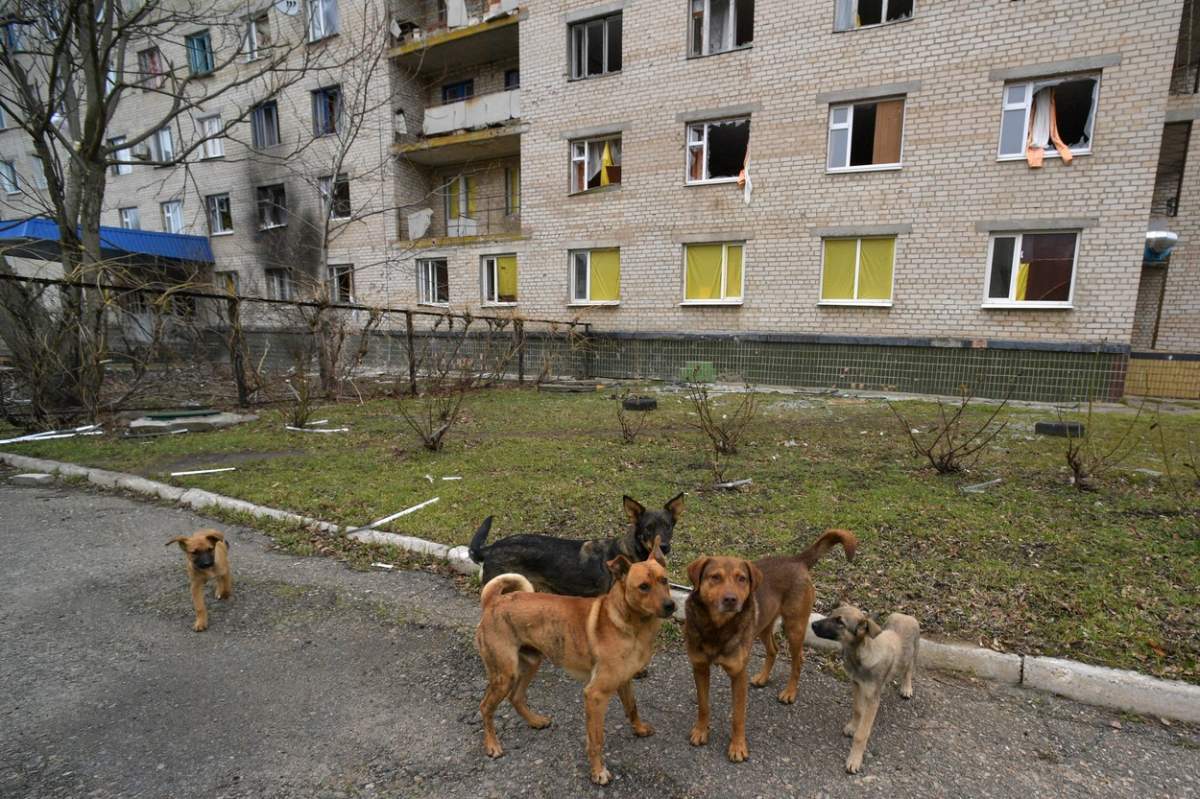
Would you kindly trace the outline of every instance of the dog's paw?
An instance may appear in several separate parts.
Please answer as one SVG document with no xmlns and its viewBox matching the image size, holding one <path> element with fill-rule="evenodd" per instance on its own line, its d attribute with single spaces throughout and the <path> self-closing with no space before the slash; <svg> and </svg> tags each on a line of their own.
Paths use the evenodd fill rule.
<svg viewBox="0 0 1200 799">
<path fill-rule="evenodd" d="M 862 754 L 857 754 L 859 755 L 852 754 L 847 759 L 845 766 L 846 772 L 850 774 L 858 774 L 862 766 Z"/>
<path fill-rule="evenodd" d="M 740 763 L 745 761 L 748 757 L 748 747 L 745 740 L 735 740 L 730 743 L 727 753 L 730 761 L 734 763 Z"/>
<path fill-rule="evenodd" d="M 598 771 L 593 771 L 591 774 L 591 779 L 593 783 L 601 786 L 606 785 L 611 781 L 612 777 L 611 773 L 606 768 L 602 768 Z"/>
<path fill-rule="evenodd" d="M 216 599 L 221 600 L 227 600 L 231 598 L 232 592 L 230 591 L 222 593 L 218 591 L 215 594 Z"/>
<path fill-rule="evenodd" d="M 490 758 L 499 758 L 503 753 L 503 748 L 497 740 L 484 740 L 484 750 L 486 755 Z"/>
<path fill-rule="evenodd" d="M 652 736 L 655 732 L 654 727 L 648 723 L 639 721 L 637 724 L 631 726 L 636 737 L 647 737 Z"/>
<path fill-rule="evenodd" d="M 689 740 L 691 745 L 696 746 L 702 746 L 707 744 L 709 736 L 709 729 L 706 727 L 694 726 L 691 731 Z"/>
<path fill-rule="evenodd" d="M 530 718 L 526 721 L 530 727 L 534 729 L 543 729 L 549 727 L 552 722 L 552 718 L 545 715 L 535 713 L 531 713 Z"/>
<path fill-rule="evenodd" d="M 899 690 L 899 694 L 902 698 L 907 700 L 913 698 L 913 690 L 912 686 L 901 686 Z"/>
<path fill-rule="evenodd" d="M 193 625 L 193 630 L 196 632 L 202 632 L 206 630 L 208 625 L 206 620 L 196 620 Z"/>
<path fill-rule="evenodd" d="M 750 685 L 756 688 L 761 688 L 766 686 L 769 682 L 769 674 L 760 672 L 752 677 L 750 680 Z"/>
<path fill-rule="evenodd" d="M 843 727 L 842 734 L 847 737 L 853 737 L 854 734 L 857 728 L 857 726 L 853 721 L 849 722 Z"/>
<path fill-rule="evenodd" d="M 796 688 L 791 686 L 784 688 L 777 696 L 778 702 L 785 704 L 793 704 L 796 700 Z"/>
</svg>

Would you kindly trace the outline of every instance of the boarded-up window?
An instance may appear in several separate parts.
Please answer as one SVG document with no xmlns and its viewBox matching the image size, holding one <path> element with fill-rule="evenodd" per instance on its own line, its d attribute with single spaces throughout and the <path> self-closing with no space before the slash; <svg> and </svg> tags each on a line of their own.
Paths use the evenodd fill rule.
<svg viewBox="0 0 1200 799">
<path fill-rule="evenodd" d="M 989 261 L 987 303 L 995 305 L 1068 305 L 1071 301 L 1079 235 L 1077 231 L 1018 233 L 999 234 L 992 237 Z"/>
<path fill-rule="evenodd" d="M 820 302 L 827 304 L 891 305 L 895 248 L 895 237 L 828 239 L 823 241 L 824 249 L 821 281 Z"/>
<path fill-rule="evenodd" d="M 615 248 L 611 249 L 580 250 L 571 252 L 571 263 L 572 301 L 576 303 L 603 303 L 616 304 L 620 298 L 620 250 Z"/>
<path fill-rule="evenodd" d="M 709 303 L 741 301 L 742 295 L 743 271 L 743 243 L 688 244 L 684 249 L 685 302 Z"/>
<path fill-rule="evenodd" d="M 897 98 L 831 107 L 829 121 L 828 168 L 832 170 L 864 167 L 898 165 L 901 160 L 904 114 L 904 98 Z"/>
</svg>

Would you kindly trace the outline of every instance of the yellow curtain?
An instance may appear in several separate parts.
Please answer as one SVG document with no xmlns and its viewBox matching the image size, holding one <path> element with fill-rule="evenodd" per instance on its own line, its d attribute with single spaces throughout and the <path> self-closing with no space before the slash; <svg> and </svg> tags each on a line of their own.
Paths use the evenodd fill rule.
<svg viewBox="0 0 1200 799">
<path fill-rule="evenodd" d="M 517 298 L 517 257 L 512 255 L 497 257 L 497 301 L 502 302 L 515 302 Z"/>
<path fill-rule="evenodd" d="M 467 218 L 475 218 L 477 195 L 477 182 L 475 178 L 471 176 L 465 177 L 467 196 Z"/>
<path fill-rule="evenodd" d="M 509 205 L 512 213 L 516 213 L 520 207 L 520 167 L 511 167 L 509 173 Z"/>
<path fill-rule="evenodd" d="M 891 300 L 895 239 L 886 239 L 863 239 L 861 243 L 861 259 L 858 284 L 858 300 Z"/>
<path fill-rule="evenodd" d="M 459 197 L 460 183 L 458 176 L 451 179 L 449 186 L 449 195 L 448 203 L 450 220 L 458 219 L 460 215 L 459 211 L 460 205 Z"/>
<path fill-rule="evenodd" d="M 721 277 L 723 244 L 694 245 L 685 245 L 686 257 L 685 300 L 710 300 L 721 299 Z"/>
<path fill-rule="evenodd" d="M 742 299 L 743 262 L 743 245 L 728 245 L 727 262 L 726 299 Z"/>
<path fill-rule="evenodd" d="M 618 249 L 607 249 L 605 250 L 591 250 L 590 255 L 590 301 L 618 301 L 620 294 L 620 253 Z"/>
<path fill-rule="evenodd" d="M 1026 299 L 1029 275 L 1030 262 L 1020 262 L 1018 269 L 1016 293 L 1015 300 L 1022 301 Z"/>
<path fill-rule="evenodd" d="M 855 240 L 832 239 L 824 241 L 824 258 L 821 295 L 821 300 L 845 300 L 854 299 L 854 284 L 855 260 L 857 244 Z"/>
<path fill-rule="evenodd" d="M 610 184 L 609 171 L 609 167 L 613 166 L 613 161 L 610 147 L 610 143 L 606 140 L 601 159 L 601 166 L 600 185 L 605 186 Z"/>
</svg>

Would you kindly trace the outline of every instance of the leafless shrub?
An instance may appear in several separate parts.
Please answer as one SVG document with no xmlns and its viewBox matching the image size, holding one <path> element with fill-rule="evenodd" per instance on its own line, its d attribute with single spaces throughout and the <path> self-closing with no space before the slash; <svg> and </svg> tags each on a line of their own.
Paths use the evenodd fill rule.
<svg viewBox="0 0 1200 799">
<path fill-rule="evenodd" d="M 960 401 L 948 413 L 946 405 L 938 400 L 938 421 L 927 433 L 919 435 L 913 426 L 890 401 L 887 405 L 902 426 L 912 445 L 915 455 L 926 459 L 939 474 L 957 473 L 974 465 L 983 451 L 1007 426 L 1007 420 L 997 422 L 997 418 L 1007 405 L 1007 398 L 998 404 L 981 426 L 969 428 L 964 425 L 964 415 L 974 397 L 965 391 Z"/>
<path fill-rule="evenodd" d="M 314 411 L 317 389 L 310 375 L 308 357 L 302 353 L 294 353 L 292 373 L 285 382 L 294 398 L 289 407 L 289 422 L 291 426 L 299 428 L 306 427 Z"/>
<path fill-rule="evenodd" d="M 1138 446 L 1137 426 L 1145 407 L 1145 399 L 1140 403 L 1134 416 L 1123 426 L 1110 447 L 1104 448 L 1097 443 L 1108 423 L 1098 423 L 1104 414 L 1094 414 L 1094 401 L 1089 396 L 1082 435 L 1072 435 L 1070 425 L 1066 426 L 1064 457 L 1072 473 L 1073 484 L 1080 491 L 1095 490 L 1103 473 L 1124 461 Z M 1059 419 L 1063 422 L 1063 413 L 1059 411 Z M 1113 418 L 1114 414 L 1108 414 L 1107 418 Z"/>
<path fill-rule="evenodd" d="M 713 397 L 707 384 L 692 379 L 685 384 L 686 392 L 696 414 L 696 419 L 688 424 L 703 432 L 708 439 L 714 453 L 718 455 L 736 455 L 739 440 L 754 417 L 757 408 L 756 395 L 750 386 L 746 385 L 736 405 L 730 413 L 722 413 L 714 407 Z"/>
<path fill-rule="evenodd" d="M 644 411 L 633 411 L 631 416 L 624 406 L 625 400 L 632 396 L 631 392 L 626 390 L 617 397 L 617 405 L 616 414 L 621 433 L 623 444 L 634 444 L 645 425 L 648 418 L 648 413 Z"/>
</svg>

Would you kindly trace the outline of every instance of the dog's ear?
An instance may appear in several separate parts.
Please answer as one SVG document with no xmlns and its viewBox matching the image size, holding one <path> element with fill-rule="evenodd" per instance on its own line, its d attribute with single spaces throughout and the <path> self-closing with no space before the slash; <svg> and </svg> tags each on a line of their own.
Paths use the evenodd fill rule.
<svg viewBox="0 0 1200 799">
<path fill-rule="evenodd" d="M 169 546 L 173 544 L 178 544 L 181 549 L 186 552 L 186 547 L 187 537 L 183 536 L 176 536 L 168 541 L 165 545 Z"/>
<path fill-rule="evenodd" d="M 865 617 L 860 618 L 854 629 L 854 635 L 856 640 L 862 640 L 869 634 L 871 622 L 870 619 L 864 616 Z"/>
<path fill-rule="evenodd" d="M 665 508 L 671 515 L 673 521 L 677 522 L 683 511 L 683 503 L 684 493 L 681 492 L 665 504 Z"/>
<path fill-rule="evenodd" d="M 623 578 L 628 572 L 632 565 L 631 561 L 624 555 L 618 555 L 606 563 L 609 570 L 618 580 Z"/>
<path fill-rule="evenodd" d="M 626 495 L 623 498 L 623 506 L 631 524 L 637 524 L 640 517 L 645 511 L 644 507 L 639 502 Z"/>
<path fill-rule="evenodd" d="M 710 558 L 706 557 L 701 557 L 693 561 L 687 568 L 687 572 L 689 580 L 694 587 L 698 587 L 703 579 L 704 571 Z"/>
<path fill-rule="evenodd" d="M 656 535 L 648 547 L 649 554 L 646 560 L 654 560 L 664 567 L 666 566 L 666 561 L 661 549 L 661 536 Z"/>
<path fill-rule="evenodd" d="M 866 619 L 868 633 L 870 637 L 877 637 L 882 631 L 881 627 L 869 615 Z"/>
<path fill-rule="evenodd" d="M 216 531 L 212 531 L 206 535 L 207 540 L 214 546 L 219 542 L 225 542 L 225 538 L 222 532 Z"/>
<path fill-rule="evenodd" d="M 749 573 L 750 581 L 750 587 L 751 591 L 756 590 L 763 582 L 765 578 L 761 570 L 756 564 L 751 561 L 746 561 L 747 568 Z"/>
</svg>

